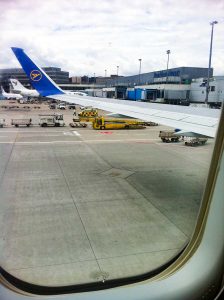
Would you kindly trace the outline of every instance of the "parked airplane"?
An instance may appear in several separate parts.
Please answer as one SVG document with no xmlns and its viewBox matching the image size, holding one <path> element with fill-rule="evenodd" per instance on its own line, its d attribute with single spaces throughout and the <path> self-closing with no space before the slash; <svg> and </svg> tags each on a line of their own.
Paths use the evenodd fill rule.
<svg viewBox="0 0 224 300">
<path fill-rule="evenodd" d="M 32 86 L 43 96 L 70 103 L 75 103 L 84 106 L 92 106 L 103 110 L 121 114 L 146 121 L 150 121 L 180 129 L 182 130 L 181 134 L 184 135 L 184 132 L 196 133 L 202 135 L 211 137 L 215 137 L 220 111 L 218 110 L 213 110 L 205 108 L 199 108 L 170 105 L 150 103 L 137 102 L 104 98 L 92 97 L 88 96 L 84 97 L 80 97 L 76 95 L 71 95 L 67 94 L 39 67 L 26 55 L 23 49 L 13 47 L 12 50 L 17 58 L 28 77 L 30 78 Z"/>
<path fill-rule="evenodd" d="M 12 85 L 13 89 L 15 92 L 19 92 L 22 95 L 28 97 L 36 97 L 40 96 L 40 92 L 39 94 L 36 90 L 31 90 L 26 88 L 16 79 L 10 79 L 10 81 Z M 72 95 L 87 96 L 87 94 L 83 92 L 75 91 L 66 91 L 64 92 L 68 95 Z"/>
<path fill-rule="evenodd" d="M 10 79 L 10 81 L 12 85 L 13 90 L 16 92 L 17 92 L 26 97 L 38 97 L 40 94 L 35 90 L 31 90 L 26 88 L 16 79 Z"/>
<path fill-rule="evenodd" d="M 3 97 L 6 97 L 4 98 L 11 100 L 9 99 L 13 99 L 18 100 L 23 99 L 22 95 L 18 94 L 10 93 L 5 92 L 2 86 L 1 85 L 1 90 Z"/>
</svg>

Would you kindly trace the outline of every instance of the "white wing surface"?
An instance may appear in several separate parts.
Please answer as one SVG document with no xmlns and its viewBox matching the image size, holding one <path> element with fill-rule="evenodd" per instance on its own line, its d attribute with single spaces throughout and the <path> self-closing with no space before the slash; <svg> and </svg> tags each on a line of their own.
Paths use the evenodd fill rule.
<svg viewBox="0 0 224 300">
<path fill-rule="evenodd" d="M 124 115 L 139 119 L 146 121 L 150 121 L 182 130 L 182 131 L 191 132 L 211 137 L 215 137 L 219 119 L 220 110 L 216 110 L 207 108 L 199 108 L 162 104 L 148 103 L 114 99 L 72 95 L 65 94 L 57 85 L 41 68 L 37 66 L 21 48 L 12 48 L 13 51 L 31 82 L 32 86 L 43 96 L 70 103 L 74 103 L 83 106 L 90 106 L 110 112 Z"/>
<path fill-rule="evenodd" d="M 87 97 L 70 96 L 62 94 L 64 95 L 56 95 L 48 96 L 51 98 L 71 103 L 75 103 L 84 106 L 90 106 L 107 111 L 124 115 L 147 121 L 155 122 L 164 125 L 180 129 L 185 131 L 192 132 L 211 137 L 215 137 L 219 116 L 221 110 L 215 110 L 204 108 L 195 108 L 171 105 L 137 102 L 104 98 L 92 97 L 87 96 Z"/>
</svg>

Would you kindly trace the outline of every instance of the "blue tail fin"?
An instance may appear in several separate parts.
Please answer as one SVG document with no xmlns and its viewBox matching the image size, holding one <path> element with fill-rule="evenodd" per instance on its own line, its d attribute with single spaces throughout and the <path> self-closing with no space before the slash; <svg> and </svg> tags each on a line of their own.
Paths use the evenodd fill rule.
<svg viewBox="0 0 224 300">
<path fill-rule="evenodd" d="M 26 74 L 30 81 L 32 86 L 39 92 L 41 96 L 47 96 L 51 95 L 64 94 L 64 93 L 50 77 L 39 67 L 26 55 L 23 49 L 13 47 L 11 48 Z"/>
</svg>

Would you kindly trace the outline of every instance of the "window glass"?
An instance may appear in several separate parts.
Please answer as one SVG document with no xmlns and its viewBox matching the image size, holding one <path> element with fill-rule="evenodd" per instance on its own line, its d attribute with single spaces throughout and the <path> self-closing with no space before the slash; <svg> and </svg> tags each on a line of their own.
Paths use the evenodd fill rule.
<svg viewBox="0 0 224 300">
<path fill-rule="evenodd" d="M 161 267 L 179 253 L 190 239 L 194 229 L 208 172 L 214 141 L 212 137 L 207 138 L 176 134 L 180 128 L 170 127 L 152 122 L 139 126 L 125 125 L 125 129 L 118 130 L 106 122 L 104 130 L 94 130 L 88 120 L 73 122 L 73 110 L 49 107 L 55 97 L 36 97 L 23 95 L 24 104 L 16 99 L 5 99 L 2 91 L 0 106 L 0 264 L 9 273 L 25 281 L 42 285 L 56 286 L 107 281 L 144 274 Z M 89 96 L 102 95 L 101 88 L 118 86 L 122 87 L 122 98 L 128 98 L 135 105 L 139 102 L 153 102 L 184 107 L 193 101 L 204 107 L 197 90 L 197 100 L 189 99 L 189 87 L 185 84 L 176 83 L 176 76 L 169 76 L 169 83 L 165 82 L 167 69 L 174 69 L 181 81 L 207 77 L 207 52 L 209 40 L 204 39 L 200 51 L 194 44 L 203 36 L 208 36 L 211 27 L 203 25 L 209 18 L 208 12 L 212 10 L 217 18 L 221 16 L 221 4 L 200 3 L 196 12 L 194 0 L 187 3 L 187 13 L 183 11 L 182 6 L 174 1 L 169 10 L 166 1 L 162 1 L 162 7 L 156 1 L 116 2 L 103 1 L 92 5 L 92 1 L 50 1 L 38 3 L 20 0 L 2 3 L 1 25 L 2 31 L 0 39 L 3 48 L 0 58 L 0 83 L 8 94 L 12 92 L 10 77 L 18 79 L 26 87 L 29 83 L 9 47 L 20 46 L 38 63 L 54 74 L 53 80 L 63 85 L 63 89 L 71 89 L 69 77 L 76 76 L 80 79 L 77 90 L 88 90 Z M 42 128 L 39 114 L 53 115 L 52 109 L 59 113 L 56 127 L 52 117 L 42 118 Z M 214 69 L 220 72 L 219 50 L 214 63 Z M 98 110 L 98 115 L 108 118 L 108 111 Z M 205 66 L 205 68 L 182 68 L 181 65 Z M 106 98 L 115 98 L 114 93 L 104 91 Z M 21 120 L 16 128 L 11 122 L 12 118 Z M 29 127 L 22 123 L 24 119 L 33 119 Z M 170 45 L 171 50 L 162 50 L 161 45 Z M 222 35 L 215 27 L 214 38 Z M 116 119 L 116 125 L 123 125 L 125 121 Z M 81 107 L 76 105 L 77 115 L 82 112 Z M 88 81 L 91 77 L 95 78 L 94 85 Z M 199 11 L 203 22 L 199 24 Z M 97 124 L 102 126 L 102 120 L 98 119 Z M 215 87 L 211 85 L 211 92 L 215 91 Z M 163 112 L 163 117 L 169 116 Z"/>
</svg>

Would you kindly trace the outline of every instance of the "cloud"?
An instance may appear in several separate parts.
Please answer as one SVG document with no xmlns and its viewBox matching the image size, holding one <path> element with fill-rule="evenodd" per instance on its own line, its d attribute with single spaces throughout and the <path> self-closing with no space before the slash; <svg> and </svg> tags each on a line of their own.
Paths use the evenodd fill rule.
<svg viewBox="0 0 224 300">
<path fill-rule="evenodd" d="M 155 70 L 165 69 L 167 57 L 166 50 L 171 49 L 170 62 L 170 67 L 187 66 L 207 67 L 211 29 L 209 22 L 217 19 L 220 23 L 215 25 L 212 64 L 217 75 L 224 74 L 223 45 L 224 19 L 223 15 L 224 1 L 206 1 L 160 0 L 156 1 L 150 0 L 127 1 L 109 0 L 94 1 L 86 0 L 50 0 L 46 1 L 36 0 L 12 0 L 10 1 L 0 1 L 1 5 L 0 21 L 1 31 L 0 42 L 1 46 L 0 55 L 0 68 L 17 67 L 17 62 L 10 50 L 10 46 L 18 46 L 23 48 L 42 66 L 57 66 L 69 71 L 71 75 L 90 75 L 103 76 L 106 68 L 108 75 L 116 73 L 116 66 L 119 65 L 119 74 L 124 75 L 130 75 L 138 73 L 139 63 L 138 59 L 142 57 L 142 72 L 149 72 Z"/>
</svg>

